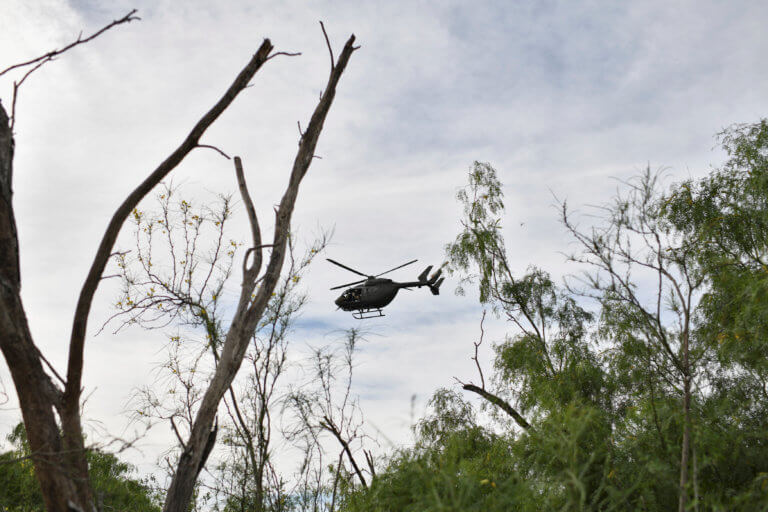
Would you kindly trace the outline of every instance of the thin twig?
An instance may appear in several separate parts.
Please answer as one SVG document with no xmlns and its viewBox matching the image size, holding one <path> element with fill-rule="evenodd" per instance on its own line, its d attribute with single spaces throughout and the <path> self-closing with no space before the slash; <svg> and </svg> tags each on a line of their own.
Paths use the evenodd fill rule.
<svg viewBox="0 0 768 512">
<path fill-rule="evenodd" d="M 22 78 L 18 82 L 14 80 L 13 88 L 11 109 L 10 122 L 10 129 L 12 133 L 15 125 L 16 115 L 15 113 L 17 102 L 19 88 L 23 83 L 31 74 L 42 66 L 47 61 L 43 61 L 38 64 L 24 74 Z"/>
<path fill-rule="evenodd" d="M 266 60 L 269 60 L 280 55 L 293 57 L 294 56 L 300 56 L 303 54 L 300 52 L 276 52 L 268 56 Z"/>
<path fill-rule="evenodd" d="M 478 347 L 482 344 L 484 335 L 484 326 L 483 326 L 486 315 L 486 310 L 483 310 L 482 316 L 480 324 L 480 329 L 481 333 L 480 338 L 478 342 L 473 342 L 474 348 L 474 355 L 471 359 L 474 361 L 478 370 L 481 382 L 481 389 L 485 390 L 484 378 L 482 370 L 478 360 Z"/>
<path fill-rule="evenodd" d="M 25 73 L 19 81 L 14 81 L 11 105 L 10 126 L 12 132 L 14 128 L 16 119 L 16 107 L 19 88 L 30 75 L 48 62 L 52 61 L 59 55 L 81 44 L 89 42 L 116 25 L 140 19 L 139 17 L 133 15 L 137 12 L 135 8 L 125 16 L 119 20 L 115 20 L 90 36 L 82 40 L 82 31 L 76 40 L 60 50 L 53 50 L 43 55 L 31 60 L 9 66 L 0 72 L 1 76 L 12 70 L 35 64 L 32 68 Z"/>
<path fill-rule="evenodd" d="M 62 384 L 66 386 L 66 382 L 64 380 L 55 369 L 53 366 L 42 353 L 42 352 L 38 350 L 38 354 L 43 361 L 54 375 Z"/>
<path fill-rule="evenodd" d="M 327 46 L 330 55 L 331 65 L 331 71 L 332 73 L 335 67 L 335 60 L 330 42 L 326 31 L 324 25 L 322 21 L 319 21 Z"/>
<path fill-rule="evenodd" d="M 142 19 L 133 15 L 138 11 L 135 8 L 122 18 L 115 20 L 90 36 L 85 39 L 81 39 L 82 31 L 76 40 L 60 50 L 53 50 L 43 55 L 31 60 L 9 66 L 0 72 L 0 76 L 12 70 L 33 64 L 42 61 L 48 61 L 76 46 L 89 42 L 108 30 L 117 25 L 128 22 Z"/>
<path fill-rule="evenodd" d="M 197 147 L 202 148 L 206 148 L 211 149 L 217 152 L 224 157 L 229 160 L 231 159 L 229 155 L 228 155 L 223 151 L 217 147 L 212 145 L 204 144 L 197 144 L 196 148 Z"/>
</svg>

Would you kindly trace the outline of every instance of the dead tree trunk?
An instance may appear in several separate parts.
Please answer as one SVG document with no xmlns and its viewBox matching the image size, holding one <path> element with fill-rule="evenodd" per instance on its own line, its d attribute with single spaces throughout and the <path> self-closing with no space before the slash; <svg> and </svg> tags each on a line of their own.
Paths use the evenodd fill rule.
<svg viewBox="0 0 768 512">
<path fill-rule="evenodd" d="M 19 247 L 12 201 L 12 170 L 14 143 L 7 113 L 0 103 L 0 347 L 8 365 L 18 395 L 36 474 L 42 489 L 46 509 L 51 512 L 66 511 L 68 502 L 78 503 L 77 489 L 71 474 L 66 470 L 66 463 L 62 451 L 63 445 L 54 411 L 62 408 L 62 391 L 58 389 L 44 369 L 39 350 L 33 342 L 20 296 Z"/>
<path fill-rule="evenodd" d="M 190 436 L 181 455 L 166 497 L 164 512 L 185 512 L 188 508 L 194 489 L 198 469 L 201 463 L 202 450 L 220 403 L 241 365 L 251 338 L 279 280 L 285 254 L 291 219 L 300 184 L 314 157 L 314 151 L 325 120 L 335 95 L 336 87 L 354 49 L 354 35 L 349 38 L 338 60 L 332 63 L 331 73 L 324 91 L 306 130 L 302 135 L 287 188 L 277 210 L 272 250 L 265 273 L 259 277 L 263 249 L 256 217 L 249 209 L 253 235 L 253 246 L 245 255 L 243 280 L 239 303 L 226 337 L 214 375 L 204 395 L 191 430 Z M 259 278 L 260 286 L 254 298 L 250 299 Z M 252 252 L 254 257 L 251 266 L 247 265 Z"/>
</svg>

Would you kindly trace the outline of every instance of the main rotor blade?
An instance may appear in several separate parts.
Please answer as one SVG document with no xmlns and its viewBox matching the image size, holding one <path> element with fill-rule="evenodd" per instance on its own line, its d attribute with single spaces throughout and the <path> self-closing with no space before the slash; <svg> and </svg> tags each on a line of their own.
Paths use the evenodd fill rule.
<svg viewBox="0 0 768 512">
<path fill-rule="evenodd" d="M 363 279 L 365 280 L 361 280 L 354 282 L 330 288 L 330 290 L 333 290 L 346 287 L 365 282 L 368 279 Z"/>
<path fill-rule="evenodd" d="M 367 278 L 369 276 L 351 268 L 329 258 L 327 258 L 328 261 L 347 270 L 359 275 Z"/>
<path fill-rule="evenodd" d="M 375 276 L 373 277 L 378 277 L 398 269 L 416 262 L 417 261 L 419 261 L 416 259 L 386 271 Z"/>
</svg>

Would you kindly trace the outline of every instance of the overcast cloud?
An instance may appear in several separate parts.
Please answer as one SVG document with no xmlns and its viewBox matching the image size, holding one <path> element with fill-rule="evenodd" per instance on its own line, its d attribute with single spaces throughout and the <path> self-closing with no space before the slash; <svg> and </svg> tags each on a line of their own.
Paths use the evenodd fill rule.
<svg viewBox="0 0 768 512">
<path fill-rule="evenodd" d="M 393 274 L 394 279 L 412 279 L 424 266 L 443 262 L 443 246 L 457 234 L 459 209 L 454 197 L 474 159 L 492 163 L 506 186 L 507 244 L 519 274 L 532 262 L 560 277 L 569 271 L 560 252 L 569 247 L 553 206 L 553 193 L 575 205 L 606 201 L 618 183 L 646 167 L 667 167 L 673 179 L 702 176 L 723 159 L 712 136 L 732 123 L 752 122 L 768 114 L 767 3 L 754 1 L 603 2 L 599 1 L 399 2 L 121 1 L 5 0 L 0 4 L 0 68 L 59 47 L 136 7 L 143 20 L 121 27 L 43 67 L 23 85 L 18 103 L 14 193 L 22 256 L 23 297 L 34 339 L 57 367 L 62 368 L 75 299 L 107 220 L 124 196 L 180 142 L 197 119 L 215 102 L 266 36 L 281 51 L 301 51 L 303 56 L 272 59 L 203 139 L 242 157 L 260 217 L 268 220 L 286 182 L 298 140 L 297 120 L 305 126 L 329 73 L 329 57 L 317 20 L 325 21 L 336 55 L 351 32 L 363 48 L 352 56 L 322 135 L 315 160 L 301 190 L 293 224 L 305 240 L 321 229 L 336 228 L 327 256 L 371 274 L 419 257 L 419 263 Z M 451 279 L 437 298 L 421 290 L 399 296 L 382 319 L 363 322 L 374 335 L 360 348 L 355 386 L 368 419 L 395 441 L 407 440 L 411 395 L 417 395 L 418 415 L 433 389 L 472 377 L 471 342 L 477 337 L 480 312 L 475 296 L 455 297 Z M 163 357 L 163 334 L 128 330 L 115 336 L 107 332 L 88 340 L 85 379 L 88 421 L 120 436 L 127 423 L 127 398 Z M 311 300 L 294 335 L 297 343 L 322 344 L 334 340 L 332 332 L 360 324 L 333 307 L 330 286 L 350 281 L 350 273 L 318 260 L 305 281 Z M 172 174 L 188 196 L 203 198 L 237 190 L 231 164 L 212 151 L 198 150 Z M 170 434 L 163 427 L 128 456 L 146 472 Z M 0 384 L 11 400 L 0 409 L 0 434 L 20 418 L 8 369 L 0 364 Z M 116 289 L 109 283 L 98 293 L 90 324 L 92 334 L 110 314 Z M 501 340 L 508 327 L 497 321 L 489 325 L 489 340 Z M 0 95 L 8 109 L 13 77 L 1 78 Z M 239 215 L 232 234 L 244 240 L 248 232 Z M 488 346 L 482 358 L 489 366 L 491 353 Z"/>
</svg>

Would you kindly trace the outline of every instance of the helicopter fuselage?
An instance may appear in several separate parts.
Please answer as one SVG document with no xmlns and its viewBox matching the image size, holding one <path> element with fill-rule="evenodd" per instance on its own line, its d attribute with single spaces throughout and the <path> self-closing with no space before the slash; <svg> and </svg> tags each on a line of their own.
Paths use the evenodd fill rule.
<svg viewBox="0 0 768 512">
<path fill-rule="evenodd" d="M 411 282 L 401 283 L 395 282 L 389 279 L 379 278 L 367 279 L 363 284 L 349 288 L 336 299 L 335 304 L 345 311 L 351 311 L 365 309 L 375 309 L 382 308 L 389 304 L 395 298 L 400 288 L 424 286 L 423 282 Z"/>
<path fill-rule="evenodd" d="M 440 286 L 444 279 L 440 277 L 441 269 L 437 270 L 432 276 L 428 277 L 432 266 L 428 266 L 418 277 L 418 281 L 402 282 L 396 282 L 379 276 L 418 261 L 414 260 L 377 275 L 366 275 L 354 269 L 328 258 L 330 262 L 336 265 L 365 278 L 361 280 L 331 288 L 331 290 L 346 288 L 344 292 L 335 300 L 335 304 L 344 311 L 352 311 L 353 317 L 360 319 L 384 316 L 381 309 L 391 303 L 401 288 L 409 289 L 414 288 L 428 287 L 433 295 L 438 295 Z"/>
</svg>

